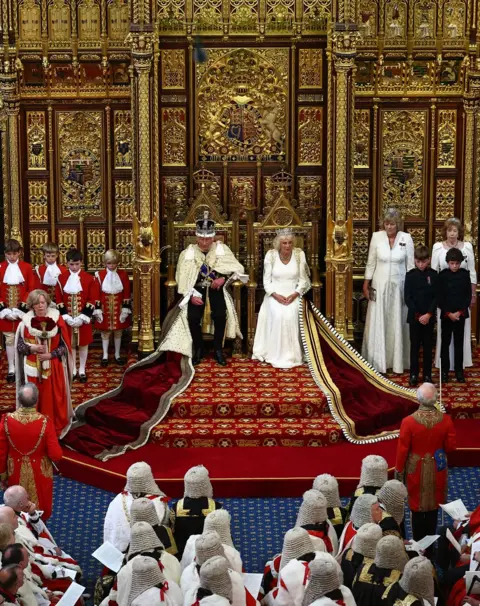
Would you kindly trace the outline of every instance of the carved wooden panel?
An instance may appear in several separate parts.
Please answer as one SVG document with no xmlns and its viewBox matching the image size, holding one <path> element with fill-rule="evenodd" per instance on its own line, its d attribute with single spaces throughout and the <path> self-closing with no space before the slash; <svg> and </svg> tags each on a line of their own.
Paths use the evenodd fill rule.
<svg viewBox="0 0 480 606">
<path fill-rule="evenodd" d="M 26 111 L 27 146 L 28 162 L 27 166 L 29 170 L 45 170 L 47 166 L 46 163 L 46 119 L 45 112 L 41 111 Z"/>
<path fill-rule="evenodd" d="M 28 183 L 28 196 L 29 218 L 30 223 L 43 223 L 49 221 L 48 210 L 48 184 L 46 180 L 30 180 Z"/>
<path fill-rule="evenodd" d="M 116 221 L 124 222 L 125 221 L 132 221 L 134 209 L 134 197 L 133 182 L 130 180 L 115 180 L 115 217 Z"/>
<path fill-rule="evenodd" d="M 59 249 L 59 254 L 61 263 L 66 264 L 66 254 L 71 247 L 78 247 L 78 234 L 77 229 L 58 229 L 57 238 L 57 242 Z"/>
<path fill-rule="evenodd" d="M 322 144 L 318 142 L 322 142 L 323 118 L 323 107 L 298 107 L 298 133 L 297 137 L 298 153 L 298 164 L 306 166 L 311 165 L 322 165 Z"/>
<path fill-rule="evenodd" d="M 131 229 L 119 229 L 117 228 L 115 232 L 115 247 L 120 257 L 120 266 L 125 269 L 132 269 L 133 247 L 132 241 L 133 237 Z"/>
<path fill-rule="evenodd" d="M 106 250 L 106 235 L 104 229 L 87 229 L 87 251 L 88 267 L 89 271 L 99 270 L 104 267 L 103 256 Z"/>
<path fill-rule="evenodd" d="M 368 255 L 369 239 L 369 227 L 354 227 L 353 255 L 354 261 L 354 269 L 361 269 L 363 270 L 366 264 Z"/>
<path fill-rule="evenodd" d="M 43 263 L 43 253 L 41 248 L 49 239 L 49 233 L 47 229 L 31 229 L 29 232 L 30 261 L 33 266 Z"/>
<path fill-rule="evenodd" d="M 451 178 L 439 178 L 436 182 L 436 206 L 435 219 L 438 221 L 445 221 L 446 219 L 455 215 L 455 179 Z"/>
<path fill-rule="evenodd" d="M 187 158 L 187 145 L 186 108 L 182 107 L 164 107 L 162 110 L 162 164 L 165 166 L 186 166 Z"/>
</svg>

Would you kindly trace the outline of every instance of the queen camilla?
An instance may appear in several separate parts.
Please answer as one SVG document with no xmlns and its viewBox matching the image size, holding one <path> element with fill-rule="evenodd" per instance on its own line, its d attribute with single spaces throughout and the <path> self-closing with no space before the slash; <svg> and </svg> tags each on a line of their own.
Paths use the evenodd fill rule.
<svg viewBox="0 0 480 606">
<path fill-rule="evenodd" d="M 310 288 L 309 270 L 303 250 L 295 246 L 295 237 L 291 228 L 278 231 L 273 243 L 273 248 L 267 252 L 264 261 L 264 271 L 263 280 L 265 296 L 259 313 L 253 349 L 252 358 L 269 363 L 276 368 L 291 368 L 303 364 L 304 356 L 300 337 L 299 320 L 299 307 L 301 298 Z"/>
</svg>

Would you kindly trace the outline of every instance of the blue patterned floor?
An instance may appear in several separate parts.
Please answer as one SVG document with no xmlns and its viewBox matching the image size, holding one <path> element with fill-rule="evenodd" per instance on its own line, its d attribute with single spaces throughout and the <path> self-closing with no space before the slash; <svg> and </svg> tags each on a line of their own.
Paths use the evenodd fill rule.
<svg viewBox="0 0 480 606">
<path fill-rule="evenodd" d="M 103 521 L 109 502 L 116 495 L 63 477 L 55 477 L 54 511 L 49 526 L 58 543 L 69 553 L 79 560 L 84 572 L 84 582 L 90 592 L 101 568 L 100 564 L 91 557 L 91 553 L 102 543 Z M 284 533 L 294 525 L 301 498 L 236 498 L 222 499 L 220 495 L 215 495 L 217 499 L 222 501 L 232 516 L 232 531 L 234 543 L 241 553 L 245 567 L 248 572 L 261 572 L 266 559 L 280 551 Z M 449 501 L 460 497 L 470 511 L 477 506 L 480 492 L 480 468 L 455 468 L 450 471 L 449 492 Z M 407 532 L 410 532 L 408 516 L 406 517 Z"/>
</svg>

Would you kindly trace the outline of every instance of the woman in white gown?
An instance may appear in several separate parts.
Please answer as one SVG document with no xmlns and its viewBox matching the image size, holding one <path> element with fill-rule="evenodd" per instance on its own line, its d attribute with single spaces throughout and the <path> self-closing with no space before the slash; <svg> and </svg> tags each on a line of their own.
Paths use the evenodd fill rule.
<svg viewBox="0 0 480 606">
<path fill-rule="evenodd" d="M 264 275 L 263 280 L 265 295 L 259 314 L 253 348 L 252 358 L 269 363 L 276 368 L 291 368 L 301 365 L 304 359 L 303 348 L 301 343 L 299 325 L 299 307 L 302 296 L 310 289 L 309 270 L 304 252 L 299 248 L 294 248 L 294 236 L 291 229 L 277 231 L 277 236 L 273 243 L 273 249 L 267 252 L 264 262 Z"/>
<path fill-rule="evenodd" d="M 442 228 L 442 242 L 436 242 L 433 247 L 432 253 L 431 268 L 439 272 L 447 268 L 446 255 L 450 248 L 458 248 L 462 252 L 464 259 L 460 267 L 469 271 L 472 288 L 472 295 L 471 306 L 475 305 L 476 297 L 476 292 L 477 276 L 475 268 L 475 260 L 473 248 L 470 242 L 464 242 L 464 229 L 460 221 L 456 218 L 448 218 Z M 464 367 L 469 367 L 473 366 L 471 344 L 471 313 L 470 317 L 465 320 L 464 337 Z M 440 362 L 441 338 L 440 321 L 440 309 L 437 312 L 437 336 L 435 360 L 436 367 L 439 368 Z M 453 337 L 450 346 L 450 358 L 452 362 L 452 367 L 448 370 L 453 370 Z"/>
<path fill-rule="evenodd" d="M 414 267 L 414 246 L 411 236 L 402 230 L 403 224 L 400 213 L 395 209 L 389 209 L 383 219 L 384 229 L 373 233 L 370 244 L 363 288 L 363 294 L 369 300 L 361 354 L 380 372 L 384 373 L 390 368 L 396 373 L 402 373 L 409 365 L 409 328 L 406 322 L 407 310 L 404 300 L 404 284 L 406 272 Z"/>
</svg>

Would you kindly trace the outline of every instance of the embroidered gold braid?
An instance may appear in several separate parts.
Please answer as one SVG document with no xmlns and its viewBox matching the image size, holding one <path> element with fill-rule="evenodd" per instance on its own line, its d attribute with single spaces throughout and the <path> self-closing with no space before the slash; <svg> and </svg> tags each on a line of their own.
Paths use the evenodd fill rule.
<svg viewBox="0 0 480 606">
<path fill-rule="evenodd" d="M 436 497 L 436 466 L 434 457 L 427 453 L 423 458 L 421 464 L 420 493 L 420 511 L 431 511 L 437 508 Z"/>
<path fill-rule="evenodd" d="M 443 413 L 439 411 L 435 410 L 428 411 L 424 410 L 418 410 L 412 415 L 417 422 L 422 425 L 428 429 L 432 429 L 432 428 L 443 420 Z"/>
</svg>

